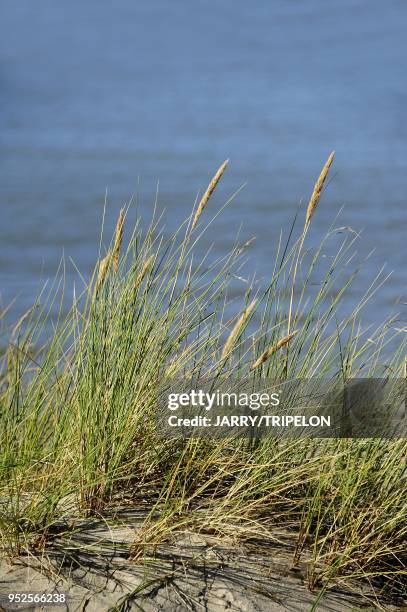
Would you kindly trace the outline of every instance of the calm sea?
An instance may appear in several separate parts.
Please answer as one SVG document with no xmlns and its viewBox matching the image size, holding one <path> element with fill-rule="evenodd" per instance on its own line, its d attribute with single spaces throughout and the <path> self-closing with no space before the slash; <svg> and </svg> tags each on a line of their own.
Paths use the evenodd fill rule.
<svg viewBox="0 0 407 612">
<path fill-rule="evenodd" d="M 17 297 L 10 311 L 11 321 L 29 307 L 44 280 L 52 277 L 63 252 L 67 258 L 68 291 L 81 282 L 72 261 L 85 276 L 92 268 L 97 254 L 103 207 L 107 189 L 107 235 L 112 229 L 120 207 L 135 193 L 141 215 L 149 221 L 159 181 L 159 207 L 166 209 L 169 230 L 189 212 L 198 191 L 204 189 L 213 172 L 227 156 L 231 164 L 210 206 L 212 213 L 245 182 L 245 186 L 206 235 L 202 250 L 212 245 L 216 255 L 230 247 L 240 226 L 243 240 L 255 235 L 248 275 L 256 269 L 258 279 L 268 279 L 281 227 L 287 229 L 302 198 L 305 204 L 321 167 L 332 148 L 337 152 L 331 179 L 314 219 L 308 246 L 316 245 L 338 212 L 344 207 L 335 226 L 349 226 L 361 232 L 360 259 L 376 249 L 365 264 L 347 305 L 357 300 L 383 263 L 393 275 L 363 315 L 366 323 L 375 323 L 396 310 L 406 319 L 407 161 L 407 107 L 406 66 L 407 2 L 403 0 L 258 0 L 254 3 L 241 0 L 112 0 L 56 2 L 52 0 L 1 0 L 0 9 L 0 293 L 3 306 Z M 131 209 L 129 226 L 136 215 Z"/>
</svg>

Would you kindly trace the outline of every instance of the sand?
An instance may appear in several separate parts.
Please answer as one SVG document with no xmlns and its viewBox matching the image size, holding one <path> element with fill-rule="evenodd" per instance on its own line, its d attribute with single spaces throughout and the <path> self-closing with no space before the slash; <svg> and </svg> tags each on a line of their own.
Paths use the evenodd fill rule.
<svg viewBox="0 0 407 612">
<path fill-rule="evenodd" d="M 121 524 L 109 525 L 104 521 L 79 521 L 73 534 L 57 534 L 41 556 L 23 556 L 13 561 L 3 559 L 0 563 L 0 605 L 2 610 L 43 610 L 60 612 L 64 610 L 94 612 L 135 610 L 177 612 L 192 610 L 214 612 L 233 610 L 252 612 L 299 611 L 319 610 L 337 612 L 348 610 L 407 610 L 407 606 L 390 604 L 379 598 L 370 585 L 356 581 L 333 585 L 323 593 L 308 590 L 306 556 L 295 570 L 291 569 L 295 538 L 293 534 L 276 531 L 272 540 L 246 543 L 237 545 L 231 541 L 189 532 L 176 534 L 172 541 L 159 546 L 143 564 L 129 560 L 128 552 L 141 518 L 130 513 Z M 67 594 L 67 603 L 58 605 L 25 604 L 11 605 L 7 597 L 8 592 L 43 593 L 58 592 Z"/>
</svg>

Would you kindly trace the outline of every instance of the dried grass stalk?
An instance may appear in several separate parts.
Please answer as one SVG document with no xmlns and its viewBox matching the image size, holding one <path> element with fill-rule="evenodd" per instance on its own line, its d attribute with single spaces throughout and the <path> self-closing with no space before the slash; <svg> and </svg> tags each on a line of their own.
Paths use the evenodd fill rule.
<svg viewBox="0 0 407 612">
<path fill-rule="evenodd" d="M 226 159 L 217 171 L 200 201 L 191 227 L 192 232 L 196 226 L 201 215 L 205 207 L 222 176 L 229 162 L 229 159 Z"/>
<path fill-rule="evenodd" d="M 137 276 L 135 284 L 135 290 L 137 291 L 142 283 L 146 275 L 149 271 L 151 268 L 154 261 L 155 256 L 151 255 L 145 262 L 141 270 Z"/>
<path fill-rule="evenodd" d="M 259 367 L 263 364 L 275 353 L 280 349 L 290 342 L 290 340 L 298 333 L 298 329 L 288 334 L 282 338 L 274 345 L 265 350 L 257 360 L 251 365 L 251 371 Z"/>
<path fill-rule="evenodd" d="M 123 235 L 123 230 L 125 217 L 125 213 L 124 209 L 121 209 L 119 215 L 116 226 L 114 243 L 112 256 L 113 260 L 114 269 L 117 273 L 118 268 L 120 253 Z"/>
<path fill-rule="evenodd" d="M 112 257 L 113 256 L 110 250 L 104 258 L 100 260 L 99 264 L 97 281 L 96 286 L 96 291 L 98 291 L 103 285 L 108 272 Z"/>
<path fill-rule="evenodd" d="M 335 155 L 335 151 L 332 151 L 327 160 L 320 174 L 316 183 L 307 208 L 306 216 L 305 227 L 308 227 L 317 205 L 320 198 L 323 187 L 330 168 L 332 164 Z"/>
<path fill-rule="evenodd" d="M 250 247 L 252 243 L 256 240 L 256 237 L 254 236 L 248 240 L 236 249 L 236 254 L 237 256 L 241 255 L 244 251 Z"/>
<path fill-rule="evenodd" d="M 256 304 L 257 300 L 253 300 L 243 312 L 232 330 L 225 344 L 221 355 L 221 359 L 225 359 L 229 354 L 233 347 L 238 337 L 240 332 L 244 326 L 253 310 Z"/>
</svg>

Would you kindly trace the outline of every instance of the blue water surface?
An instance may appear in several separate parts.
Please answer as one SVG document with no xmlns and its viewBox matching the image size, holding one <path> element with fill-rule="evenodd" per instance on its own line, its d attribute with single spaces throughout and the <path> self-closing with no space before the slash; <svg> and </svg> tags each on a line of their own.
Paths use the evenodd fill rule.
<svg viewBox="0 0 407 612">
<path fill-rule="evenodd" d="M 2 0 L 0 7 L 0 293 L 3 306 L 17 296 L 9 314 L 14 319 L 30 306 L 42 282 L 53 276 L 63 251 L 86 276 L 91 270 L 97 256 L 102 213 L 107 189 L 106 235 L 110 233 L 120 208 L 135 193 L 139 210 L 148 222 L 159 181 L 159 206 L 166 209 L 168 232 L 189 212 L 198 191 L 204 189 L 213 172 L 226 157 L 232 161 L 209 207 L 213 214 L 242 183 L 246 185 L 205 236 L 202 250 L 212 245 L 215 256 L 230 248 L 242 223 L 242 238 L 256 237 L 248 274 L 256 268 L 258 279 L 266 279 L 272 269 L 274 254 L 281 227 L 287 230 L 300 201 L 304 200 L 301 216 L 320 169 L 331 149 L 336 149 L 335 164 L 327 190 L 314 217 L 308 245 L 315 245 L 344 205 L 338 224 L 363 231 L 359 249 L 363 258 L 374 249 L 348 301 L 358 300 L 381 264 L 394 273 L 364 314 L 365 323 L 376 323 L 395 310 L 405 320 L 407 153 L 407 114 L 406 61 L 407 3 L 403 0 L 258 0 L 251 2 L 240 0 L 118 0 L 57 1 Z M 67 260 L 67 291 L 80 282 L 75 267 Z M 130 209 L 128 226 L 134 221 L 136 209 Z"/>
</svg>

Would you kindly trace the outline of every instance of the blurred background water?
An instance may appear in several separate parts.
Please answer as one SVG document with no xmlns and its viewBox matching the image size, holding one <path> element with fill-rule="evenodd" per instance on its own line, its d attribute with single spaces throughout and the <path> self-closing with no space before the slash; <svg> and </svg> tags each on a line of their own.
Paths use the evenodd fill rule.
<svg viewBox="0 0 407 612">
<path fill-rule="evenodd" d="M 209 232 L 202 249 L 213 243 L 215 255 L 230 247 L 241 224 L 243 238 L 258 237 L 252 248 L 251 269 L 262 279 L 270 273 L 281 227 L 287 229 L 302 198 L 305 204 L 322 165 L 332 148 L 337 152 L 331 180 L 313 220 L 310 242 L 316 244 L 342 206 L 346 205 L 337 224 L 364 230 L 360 243 L 361 257 L 375 248 L 350 296 L 356 301 L 382 263 L 394 274 L 364 313 L 366 323 L 377 322 L 396 309 L 405 319 L 407 154 L 407 92 L 405 75 L 407 10 L 406 0 L 306 0 L 258 0 L 252 3 L 241 0 L 131 0 L 109 1 L 1 0 L 0 15 L 0 293 L 3 306 L 17 296 L 9 314 L 13 320 L 30 306 L 42 282 L 54 274 L 63 250 L 86 276 L 96 260 L 105 193 L 107 189 L 107 235 L 112 230 L 120 207 L 135 193 L 140 211 L 149 221 L 159 180 L 159 206 L 166 209 L 169 231 L 188 214 L 199 190 L 203 190 L 216 168 L 228 156 L 232 161 L 210 205 L 212 213 L 243 183 L 247 184 Z M 67 262 L 68 288 L 79 281 L 74 266 Z M 129 225 L 136 212 L 130 211 Z"/>
</svg>

